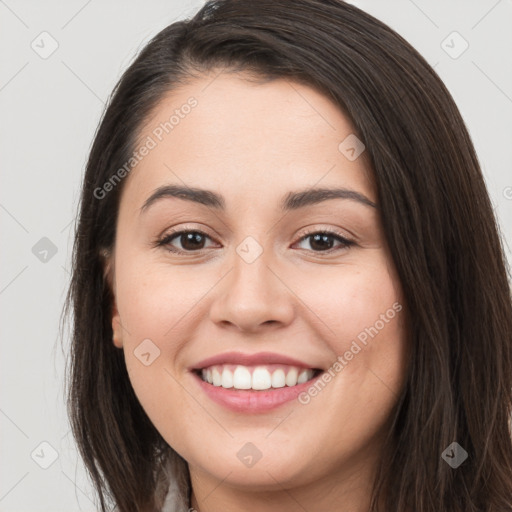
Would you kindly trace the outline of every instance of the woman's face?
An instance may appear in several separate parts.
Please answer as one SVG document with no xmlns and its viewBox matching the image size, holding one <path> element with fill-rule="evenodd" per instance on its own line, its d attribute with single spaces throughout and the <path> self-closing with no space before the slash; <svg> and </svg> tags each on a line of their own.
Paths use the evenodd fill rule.
<svg viewBox="0 0 512 512">
<path fill-rule="evenodd" d="M 365 160 L 365 154 L 345 116 L 326 97 L 306 86 L 280 79 L 260 86 L 243 80 L 243 75 L 225 73 L 198 79 L 162 100 L 139 137 L 138 163 L 127 178 L 120 205 L 113 264 L 115 346 L 122 348 L 133 388 L 147 414 L 166 441 L 188 461 L 193 479 L 253 489 L 293 488 L 361 474 L 373 466 L 391 413 L 403 385 L 406 362 L 406 343 L 400 287 L 381 227 L 376 194 Z M 184 188 L 194 194 L 162 189 L 154 195 L 162 187 Z M 341 189 L 340 193 L 314 193 L 319 189 Z"/>
</svg>

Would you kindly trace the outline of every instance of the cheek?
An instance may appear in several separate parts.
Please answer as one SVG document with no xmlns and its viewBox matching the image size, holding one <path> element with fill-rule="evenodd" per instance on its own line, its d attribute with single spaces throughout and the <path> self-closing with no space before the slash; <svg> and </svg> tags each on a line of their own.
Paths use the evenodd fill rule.
<svg viewBox="0 0 512 512">
<path fill-rule="evenodd" d="M 316 325 L 317 337 L 328 343 L 332 357 L 329 368 L 332 378 L 327 386 L 344 396 L 344 404 L 338 404 L 331 409 L 333 415 L 345 416 L 347 406 L 366 409 L 368 423 L 375 421 L 379 411 L 385 416 L 403 385 L 406 368 L 407 342 L 405 326 L 405 309 L 398 280 L 384 255 L 376 257 L 367 265 L 340 267 L 339 272 L 330 272 L 328 276 L 297 280 L 301 287 L 297 293 L 308 307 L 303 309 L 310 317 L 309 325 Z M 318 390 L 312 390 L 312 396 L 304 398 L 305 403 L 317 395 Z M 348 398 L 346 390 L 351 390 Z"/>
<path fill-rule="evenodd" d="M 332 267 L 317 271 L 314 276 L 306 274 L 299 279 L 295 279 L 297 294 L 305 306 L 304 312 L 311 316 L 312 323 L 318 326 L 320 336 L 329 343 L 336 354 L 341 354 L 350 348 L 351 341 L 357 339 L 363 343 L 372 339 L 376 333 L 375 329 L 380 333 L 389 335 L 393 329 L 397 334 L 401 327 L 396 320 L 402 307 L 401 293 L 396 277 L 390 270 L 384 258 L 379 256 L 366 265 L 340 266 L 338 271 L 333 271 Z"/>
<path fill-rule="evenodd" d="M 131 342 L 135 342 L 134 335 L 138 338 L 145 337 L 157 340 L 169 339 L 171 335 L 182 328 L 181 319 L 188 318 L 196 314 L 201 298 L 215 282 L 215 277 L 206 271 L 200 272 L 193 272 L 178 266 L 173 267 L 169 264 L 154 264 L 145 259 L 134 258 L 131 262 L 127 257 L 122 263 L 117 274 L 118 287 L 117 291 L 118 299 L 118 307 L 124 323 L 131 336 L 128 337 Z"/>
<path fill-rule="evenodd" d="M 195 272 L 165 265 L 150 265 L 147 260 L 124 257 L 116 269 L 117 291 L 117 303 L 123 326 L 123 348 L 128 375 L 135 393 L 141 405 L 158 430 L 165 431 L 167 440 L 171 441 L 181 436 L 179 422 L 171 421 L 186 409 L 188 417 L 197 416 L 201 422 L 201 411 L 187 393 L 180 382 L 183 371 L 180 356 L 182 349 L 187 346 L 198 320 L 198 315 L 204 315 L 201 299 L 218 279 L 211 271 Z"/>
</svg>

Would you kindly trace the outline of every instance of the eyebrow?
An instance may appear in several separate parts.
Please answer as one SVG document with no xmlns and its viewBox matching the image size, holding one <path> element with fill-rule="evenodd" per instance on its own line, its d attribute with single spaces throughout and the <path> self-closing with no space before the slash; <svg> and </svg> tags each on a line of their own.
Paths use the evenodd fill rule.
<svg viewBox="0 0 512 512">
<path fill-rule="evenodd" d="M 300 191 L 290 192 L 281 200 L 281 211 L 290 211 L 321 203 L 327 200 L 334 199 L 343 199 L 352 200 L 369 207 L 377 208 L 376 204 L 361 193 L 354 190 L 343 188 L 313 188 Z M 175 185 L 166 185 L 158 188 L 150 195 L 141 208 L 141 213 L 149 209 L 150 206 L 159 201 L 166 198 L 177 198 L 201 204 L 219 211 L 224 211 L 226 207 L 226 203 L 223 196 L 213 191 L 198 188 Z"/>
</svg>

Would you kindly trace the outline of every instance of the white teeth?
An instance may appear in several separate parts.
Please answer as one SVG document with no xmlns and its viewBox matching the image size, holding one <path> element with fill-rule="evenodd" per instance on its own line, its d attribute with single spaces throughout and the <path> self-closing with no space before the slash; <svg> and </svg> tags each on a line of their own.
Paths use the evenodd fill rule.
<svg viewBox="0 0 512 512">
<path fill-rule="evenodd" d="M 266 368 L 262 367 L 258 367 L 254 369 L 252 376 L 252 389 L 257 390 L 265 390 L 271 388 L 271 377 L 270 373 Z"/>
<path fill-rule="evenodd" d="M 202 378 L 205 382 L 209 382 L 210 384 L 213 382 L 212 375 L 212 370 L 210 369 L 203 369 L 201 373 L 202 374 Z"/>
<path fill-rule="evenodd" d="M 267 390 L 273 388 L 281 388 L 287 386 L 291 387 L 309 381 L 314 376 L 314 370 L 310 369 L 300 369 L 296 367 L 288 367 L 288 369 L 278 368 L 271 372 L 266 366 L 251 367 L 252 373 L 248 367 L 239 365 L 235 367 L 234 372 L 227 366 L 220 365 L 201 370 L 202 380 L 218 387 L 222 386 L 227 389 L 232 388 L 242 390 Z"/>
<path fill-rule="evenodd" d="M 225 388 L 232 388 L 234 384 L 233 383 L 233 374 L 229 369 L 225 368 L 222 373 L 221 385 Z"/>
<path fill-rule="evenodd" d="M 286 380 L 285 381 L 287 386 L 293 386 L 297 384 L 298 370 L 295 368 L 291 368 L 287 374 L 286 376 Z"/>
<path fill-rule="evenodd" d="M 213 385 L 216 386 L 220 386 L 222 381 L 222 377 L 220 373 L 217 368 L 214 367 L 212 371 Z"/>
<path fill-rule="evenodd" d="M 284 371 L 281 369 L 277 369 L 272 375 L 272 377 L 271 384 L 273 388 L 280 388 L 285 386 L 286 384 Z"/>
<path fill-rule="evenodd" d="M 237 366 L 234 372 L 233 379 L 233 386 L 237 389 L 251 389 L 252 383 L 251 374 L 248 369 L 242 366 Z"/>
<path fill-rule="evenodd" d="M 309 380 L 308 371 L 309 370 L 304 370 L 300 372 L 300 373 L 297 380 L 297 384 L 301 384 Z"/>
</svg>

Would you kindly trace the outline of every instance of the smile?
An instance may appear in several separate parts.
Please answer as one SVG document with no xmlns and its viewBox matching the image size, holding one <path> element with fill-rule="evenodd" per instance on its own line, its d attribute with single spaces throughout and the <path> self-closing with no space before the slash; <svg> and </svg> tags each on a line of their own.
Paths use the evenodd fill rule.
<svg viewBox="0 0 512 512">
<path fill-rule="evenodd" d="M 189 368 L 200 389 L 214 402 L 234 412 L 249 414 L 254 413 L 262 413 L 291 402 L 297 398 L 299 394 L 313 384 L 322 375 L 323 370 L 299 360 L 281 354 L 269 353 L 245 354 L 238 352 L 231 352 L 214 356 L 200 362 Z"/>
<path fill-rule="evenodd" d="M 201 369 L 199 374 L 203 381 L 218 387 L 229 389 L 262 391 L 263 390 L 284 388 L 286 386 L 290 387 L 307 382 L 316 376 L 321 370 L 309 369 L 304 369 L 296 366 L 280 365 L 248 366 L 238 365 L 216 365 Z"/>
</svg>

